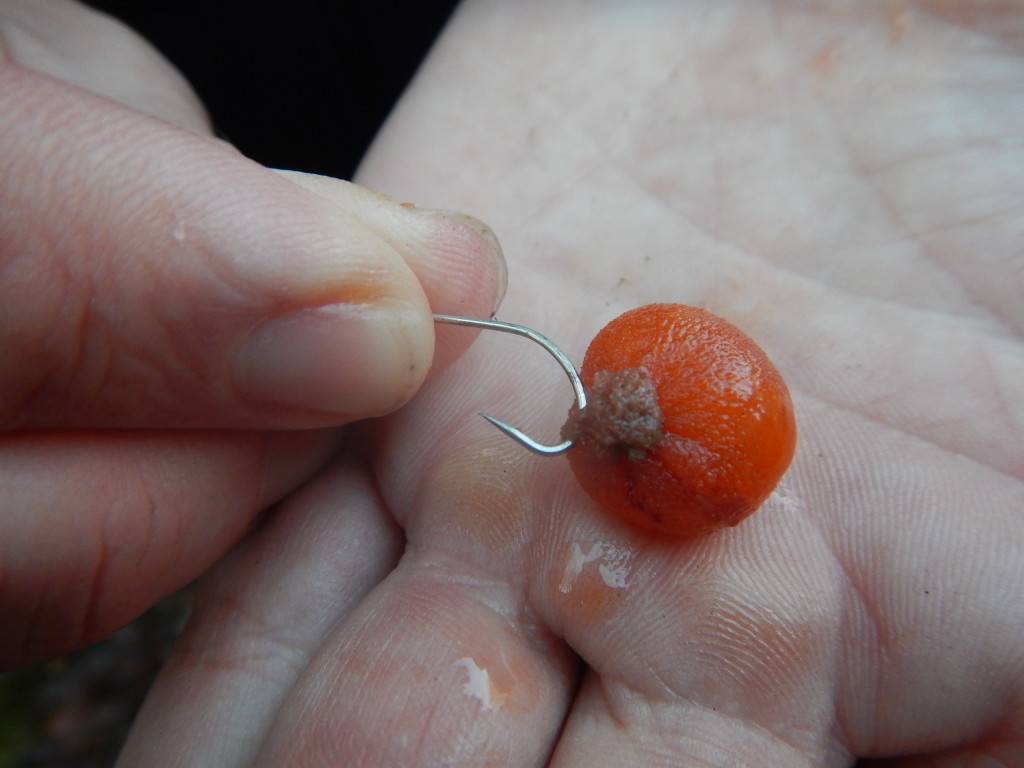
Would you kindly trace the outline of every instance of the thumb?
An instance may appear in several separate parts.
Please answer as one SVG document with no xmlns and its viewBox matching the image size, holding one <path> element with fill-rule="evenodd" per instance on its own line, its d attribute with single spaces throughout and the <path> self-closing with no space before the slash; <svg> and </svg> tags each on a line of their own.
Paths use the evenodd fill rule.
<svg viewBox="0 0 1024 768">
<path fill-rule="evenodd" d="M 433 351 L 432 307 L 486 315 L 492 311 L 501 289 L 500 257 L 493 238 L 459 218 L 416 211 L 340 182 L 329 199 L 247 160 L 224 145 L 172 127 L 36 73 L 8 66 L 0 68 L 0 373 L 0 427 L 161 427 L 165 426 L 314 427 L 382 414 L 399 407 L 416 391 L 430 365 Z M 454 281 L 432 280 L 426 290 L 415 274 L 432 261 L 467 273 Z M 347 191 L 356 202 L 350 207 L 337 202 Z"/>
</svg>

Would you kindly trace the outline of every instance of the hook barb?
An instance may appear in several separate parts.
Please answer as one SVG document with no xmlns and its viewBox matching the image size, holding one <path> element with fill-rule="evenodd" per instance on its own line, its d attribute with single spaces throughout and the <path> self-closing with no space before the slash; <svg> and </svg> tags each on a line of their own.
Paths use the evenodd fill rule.
<svg viewBox="0 0 1024 768">
<path fill-rule="evenodd" d="M 525 337 L 541 346 L 556 359 L 569 379 L 574 391 L 577 406 L 581 411 L 586 405 L 586 396 L 577 370 L 570 360 L 552 341 L 542 334 L 525 326 L 493 320 L 471 318 L 442 314 L 433 314 L 434 322 L 490 330 L 495 330 Z M 571 439 L 555 445 L 548 445 L 535 440 L 517 428 L 486 414 L 480 415 L 508 436 L 533 452 L 543 455 L 557 455 L 566 451 L 574 444 Z"/>
</svg>

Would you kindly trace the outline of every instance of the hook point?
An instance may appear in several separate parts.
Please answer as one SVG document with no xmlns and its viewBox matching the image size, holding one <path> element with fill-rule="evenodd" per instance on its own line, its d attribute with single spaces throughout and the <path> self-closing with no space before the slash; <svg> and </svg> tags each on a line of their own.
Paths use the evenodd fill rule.
<svg viewBox="0 0 1024 768">
<path fill-rule="evenodd" d="M 525 337 L 540 345 L 554 357 L 568 377 L 573 388 L 577 406 L 581 410 L 586 407 L 586 397 L 578 371 L 566 355 L 547 337 L 532 329 L 516 324 L 503 322 L 492 319 L 488 320 L 440 314 L 433 314 L 435 322 L 506 332 Z M 541 455 L 557 455 L 563 453 L 573 446 L 573 440 L 568 440 L 556 445 L 549 445 L 538 442 L 517 428 L 486 414 L 479 414 L 505 434 L 530 450 Z"/>
</svg>

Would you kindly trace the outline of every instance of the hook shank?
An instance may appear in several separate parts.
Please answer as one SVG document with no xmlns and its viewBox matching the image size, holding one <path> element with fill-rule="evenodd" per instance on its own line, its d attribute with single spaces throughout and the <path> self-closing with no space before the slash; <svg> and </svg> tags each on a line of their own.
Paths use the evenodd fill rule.
<svg viewBox="0 0 1024 768">
<path fill-rule="evenodd" d="M 556 359 L 569 379 L 574 391 L 577 406 L 581 411 L 586 405 L 586 396 L 577 370 L 570 360 L 552 341 L 542 334 L 525 326 L 493 320 L 469 318 L 443 314 L 433 314 L 434 322 L 505 332 L 528 338 L 541 346 Z M 507 435 L 525 447 L 539 454 L 546 455 L 556 455 L 567 451 L 574 443 L 570 439 L 556 445 L 549 445 L 538 442 L 517 428 L 486 414 L 480 414 Z"/>
</svg>

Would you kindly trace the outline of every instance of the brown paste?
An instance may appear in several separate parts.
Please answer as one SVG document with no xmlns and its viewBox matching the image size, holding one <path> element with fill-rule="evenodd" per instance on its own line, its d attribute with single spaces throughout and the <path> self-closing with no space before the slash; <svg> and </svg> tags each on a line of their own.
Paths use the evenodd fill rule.
<svg viewBox="0 0 1024 768">
<path fill-rule="evenodd" d="M 657 401 L 657 391 L 651 376 L 644 367 L 612 371 L 597 371 L 587 391 L 587 406 L 581 410 L 574 407 L 562 429 L 562 438 L 569 440 L 588 440 L 611 449 L 620 448 L 631 461 L 641 461 L 651 449 L 660 444 L 663 438 L 663 415 Z"/>
</svg>

